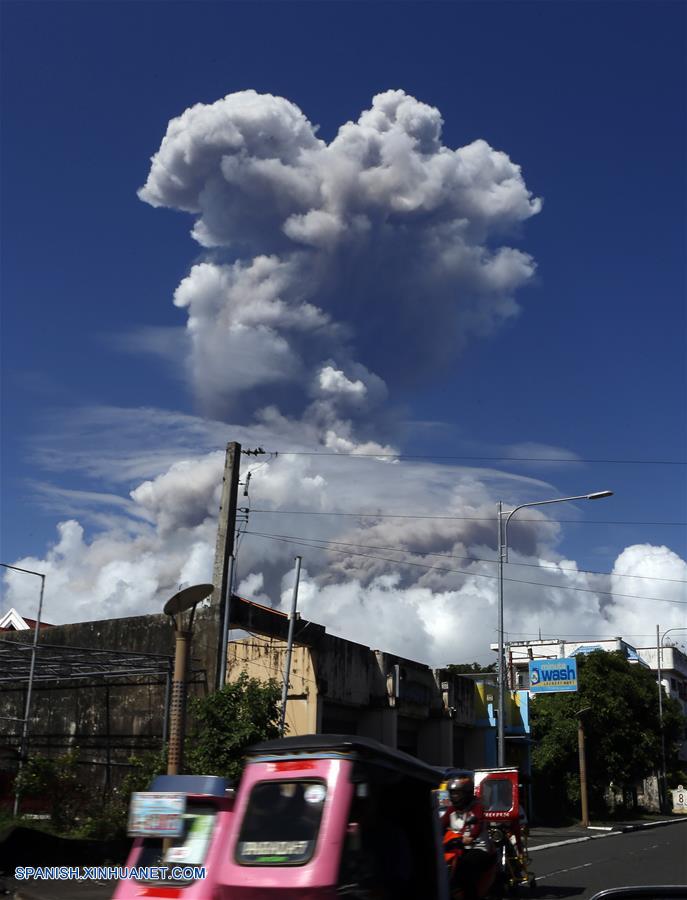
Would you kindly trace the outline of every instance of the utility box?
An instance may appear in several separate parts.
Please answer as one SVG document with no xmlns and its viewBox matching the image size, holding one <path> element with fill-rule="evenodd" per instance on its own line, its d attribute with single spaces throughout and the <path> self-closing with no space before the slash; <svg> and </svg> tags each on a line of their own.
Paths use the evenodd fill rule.
<svg viewBox="0 0 687 900">
<path fill-rule="evenodd" d="M 675 789 L 671 790 L 673 802 L 673 813 L 682 814 L 687 815 L 687 790 L 681 784 Z"/>
</svg>

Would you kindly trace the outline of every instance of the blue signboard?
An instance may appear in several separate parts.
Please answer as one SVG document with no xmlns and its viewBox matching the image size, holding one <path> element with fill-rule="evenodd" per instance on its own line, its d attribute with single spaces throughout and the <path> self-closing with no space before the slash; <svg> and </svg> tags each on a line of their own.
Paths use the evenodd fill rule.
<svg viewBox="0 0 687 900">
<path fill-rule="evenodd" d="M 530 692 L 535 693 L 577 691 L 577 664 L 575 658 L 560 658 L 551 660 L 530 660 L 529 665 Z"/>
</svg>

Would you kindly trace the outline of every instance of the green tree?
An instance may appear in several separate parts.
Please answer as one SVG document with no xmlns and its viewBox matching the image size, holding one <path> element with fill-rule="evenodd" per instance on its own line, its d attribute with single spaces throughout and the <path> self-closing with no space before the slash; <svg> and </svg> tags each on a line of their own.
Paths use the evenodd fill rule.
<svg viewBox="0 0 687 900">
<path fill-rule="evenodd" d="M 540 785 L 545 785 L 548 797 L 561 808 L 574 809 L 579 801 L 577 732 L 578 710 L 590 707 L 583 715 L 585 735 L 588 788 L 590 807 L 596 813 L 604 811 L 604 792 L 611 783 L 629 790 L 640 780 L 656 771 L 662 754 L 656 676 L 643 666 L 632 664 L 620 653 L 598 650 L 578 659 L 578 691 L 538 696 L 531 706 L 532 736 L 535 742 L 532 759 L 534 773 Z M 663 717 L 667 760 L 669 764 L 677 763 L 677 751 L 685 723 L 678 704 L 666 696 Z"/>
<path fill-rule="evenodd" d="M 241 771 L 243 755 L 250 744 L 279 736 L 279 722 L 281 686 L 273 679 L 266 683 L 250 678 L 244 671 L 236 681 L 225 685 L 222 689 L 205 697 L 191 700 L 190 710 L 194 725 L 185 746 L 186 770 L 198 774 L 213 774 L 238 779 Z"/>
<path fill-rule="evenodd" d="M 496 664 L 495 662 L 485 666 L 476 662 L 468 663 L 452 664 L 445 666 L 445 671 L 450 675 L 470 674 L 489 673 L 494 673 L 496 670 Z"/>
</svg>

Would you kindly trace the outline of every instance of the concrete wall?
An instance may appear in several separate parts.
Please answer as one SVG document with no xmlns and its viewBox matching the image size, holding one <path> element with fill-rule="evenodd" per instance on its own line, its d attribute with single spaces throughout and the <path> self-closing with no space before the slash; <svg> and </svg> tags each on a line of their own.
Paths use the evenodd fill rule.
<svg viewBox="0 0 687 900">
<path fill-rule="evenodd" d="M 55 755 L 78 747 L 80 760 L 91 766 L 95 783 L 104 785 L 117 780 L 131 755 L 159 749 L 162 743 L 165 691 L 164 681 L 159 676 L 128 678 L 117 676 L 107 679 L 95 678 L 47 683 L 34 682 L 28 746 L 32 751 Z M 39 645 L 60 645 L 74 648 L 103 649 L 174 656 L 174 631 L 169 617 L 160 614 L 57 626 L 41 631 Z M 19 746 L 21 722 L 0 721 L 0 768 L 14 769 Z M 0 716 L 23 718 L 27 685 L 0 685 Z M 33 643 L 33 630 L 3 635 L 11 640 Z M 205 691 L 203 683 L 191 687 L 191 694 Z"/>
<path fill-rule="evenodd" d="M 448 681 L 440 681 L 429 666 L 326 634 L 322 629 L 311 647 L 296 643 L 293 649 L 286 719 L 288 734 L 327 733 L 348 733 L 371 737 L 390 746 L 409 752 L 435 765 L 464 765 L 466 741 L 462 735 L 455 741 L 456 726 L 470 732 L 475 712 L 475 686 L 470 680 L 455 676 Z M 230 643 L 228 651 L 227 679 L 234 680 L 244 671 L 252 678 L 283 680 L 287 642 L 281 637 L 254 635 Z M 483 765 L 484 736 L 480 728 L 481 738 L 469 743 L 469 757 L 478 765 Z M 304 637 L 308 631 L 301 626 L 299 630 Z"/>
<path fill-rule="evenodd" d="M 314 669 L 310 648 L 303 646 L 294 646 L 292 654 L 290 677 L 290 687 L 287 698 L 286 731 L 288 735 L 310 734 L 318 732 L 318 696 Z M 234 681 L 245 671 L 249 677 L 264 681 L 272 678 L 282 683 L 286 657 L 286 643 L 280 639 L 258 636 L 253 636 L 232 642 L 228 647 L 227 668 L 227 681 Z"/>
</svg>

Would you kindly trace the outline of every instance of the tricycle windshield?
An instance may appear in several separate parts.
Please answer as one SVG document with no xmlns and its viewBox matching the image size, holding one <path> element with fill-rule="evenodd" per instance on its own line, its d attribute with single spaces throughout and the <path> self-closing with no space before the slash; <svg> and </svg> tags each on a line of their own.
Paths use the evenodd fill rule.
<svg viewBox="0 0 687 900">
<path fill-rule="evenodd" d="M 492 776 L 482 782 L 481 791 L 481 799 L 486 812 L 505 812 L 511 810 L 513 803 L 513 784 L 509 779 L 503 778 L 497 778 Z"/>
<path fill-rule="evenodd" d="M 252 788 L 241 827 L 236 848 L 235 859 L 241 865 L 270 866 L 284 866 L 303 865 L 312 858 L 316 845 L 327 791 L 325 782 L 320 780 L 268 780 L 257 782 Z"/>
<path fill-rule="evenodd" d="M 211 840 L 217 814 L 217 807 L 211 804 L 198 803 L 189 798 L 183 821 L 183 833 L 178 837 L 168 839 L 169 845 L 165 852 L 162 838 L 148 837 L 143 839 L 141 853 L 136 865 L 142 867 L 169 866 L 177 865 L 184 866 L 200 866 L 204 864 Z"/>
</svg>

